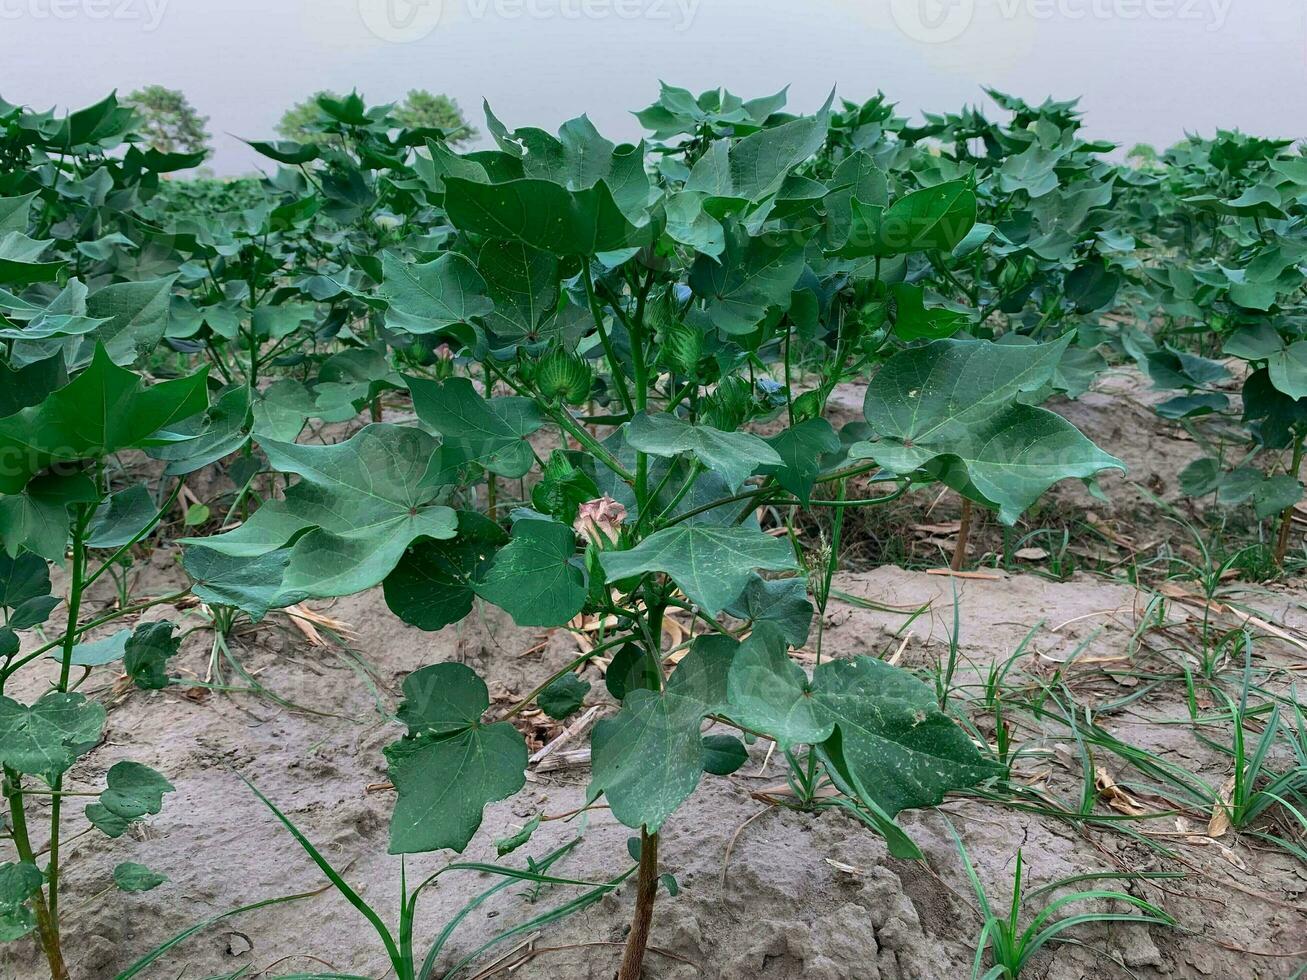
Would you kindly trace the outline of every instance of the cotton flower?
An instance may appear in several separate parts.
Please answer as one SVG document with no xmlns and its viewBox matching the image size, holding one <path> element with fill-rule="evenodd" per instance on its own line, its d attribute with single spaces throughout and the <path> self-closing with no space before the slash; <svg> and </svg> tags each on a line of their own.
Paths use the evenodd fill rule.
<svg viewBox="0 0 1307 980">
<path fill-rule="evenodd" d="M 605 496 L 585 502 L 581 505 L 573 527 L 578 536 L 586 541 L 617 543 L 620 533 L 620 529 L 627 516 L 626 507 L 611 496 Z"/>
</svg>

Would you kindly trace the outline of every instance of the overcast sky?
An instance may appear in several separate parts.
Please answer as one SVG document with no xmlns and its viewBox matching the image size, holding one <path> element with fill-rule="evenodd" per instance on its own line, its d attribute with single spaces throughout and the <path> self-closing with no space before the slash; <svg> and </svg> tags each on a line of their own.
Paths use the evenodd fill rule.
<svg viewBox="0 0 1307 980">
<path fill-rule="evenodd" d="M 484 97 L 507 124 L 551 127 L 585 111 L 612 139 L 630 139 L 639 131 L 629 112 L 654 100 L 659 79 L 697 91 L 721 85 L 750 98 L 791 84 L 791 108 L 814 110 L 833 85 L 843 97 L 860 100 L 882 88 L 908 115 L 985 100 L 980 86 L 990 85 L 1030 99 L 1082 97 L 1090 133 L 1128 146 L 1141 140 L 1165 146 L 1188 132 L 1234 126 L 1266 136 L 1307 137 L 1307 7 L 1302 0 L 408 0 L 0 0 L 0 98 L 38 108 L 77 106 L 151 82 L 182 89 L 211 122 L 218 173 L 240 173 L 263 164 L 236 137 L 268 137 L 284 108 L 316 89 L 360 90 L 370 102 L 392 101 L 415 86 L 455 96 L 478 126 Z"/>
</svg>

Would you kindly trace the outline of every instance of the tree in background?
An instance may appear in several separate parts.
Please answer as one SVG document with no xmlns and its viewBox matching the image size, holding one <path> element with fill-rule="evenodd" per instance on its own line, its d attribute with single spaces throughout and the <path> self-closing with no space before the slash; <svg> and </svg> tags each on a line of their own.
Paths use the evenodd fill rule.
<svg viewBox="0 0 1307 980">
<path fill-rule="evenodd" d="M 477 130 L 467 122 L 456 100 L 442 94 L 433 94 L 425 90 L 410 90 L 405 100 L 395 108 L 393 115 L 406 128 L 421 128 L 426 127 L 439 128 L 445 132 L 448 143 L 455 146 L 469 142 L 478 135 Z"/>
<path fill-rule="evenodd" d="M 401 125 L 408 128 L 429 127 L 442 129 L 447 135 L 449 144 L 455 147 L 476 138 L 477 130 L 469 124 L 455 100 L 443 94 L 434 94 L 426 90 L 414 89 L 409 92 L 404 101 L 396 104 L 392 116 Z M 294 105 L 284 113 L 275 130 L 283 138 L 297 142 L 322 142 L 320 124 L 323 114 L 317 103 L 323 97 L 339 100 L 342 96 L 328 90 L 323 90 Z"/>
<path fill-rule="evenodd" d="M 124 103 L 135 109 L 141 120 L 136 130 L 146 137 L 149 145 L 160 152 L 170 153 L 177 152 L 187 153 L 208 152 L 210 133 L 204 128 L 209 117 L 200 116 L 182 92 L 155 84 L 133 91 L 124 99 Z"/>
</svg>

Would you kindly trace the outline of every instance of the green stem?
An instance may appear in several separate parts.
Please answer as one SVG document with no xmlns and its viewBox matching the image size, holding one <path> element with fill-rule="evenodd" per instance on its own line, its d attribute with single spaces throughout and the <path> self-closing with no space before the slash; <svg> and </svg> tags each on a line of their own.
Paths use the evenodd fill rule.
<svg viewBox="0 0 1307 980">
<path fill-rule="evenodd" d="M 619 461 L 592 436 L 572 420 L 565 409 L 558 410 L 545 406 L 547 412 L 553 420 L 628 485 L 635 485 L 636 477 L 624 468 Z"/>
<path fill-rule="evenodd" d="M 487 517 L 492 521 L 496 520 L 497 500 L 497 479 L 494 472 L 486 470 L 487 486 Z M 493 378 L 488 364 L 485 368 L 484 387 L 487 401 L 492 397 L 493 389 Z"/>
<path fill-rule="evenodd" d="M 37 923 L 38 934 L 51 971 L 52 980 L 68 980 L 68 973 L 63 960 L 59 931 L 46 900 L 45 892 L 39 888 L 31 900 Z M 9 804 L 14 846 L 21 861 L 36 865 L 36 856 L 31 845 L 24 807 L 20 774 L 5 766 L 4 773 L 4 794 Z"/>
<path fill-rule="evenodd" d="M 62 649 L 60 672 L 57 690 L 65 694 L 69 688 L 72 658 L 76 642 L 76 629 L 86 585 L 87 551 L 87 529 L 95 511 L 90 505 L 80 505 L 73 527 L 73 551 L 67 610 L 67 628 Z M 55 794 L 51 802 L 49 818 L 50 823 L 47 872 L 49 917 L 56 934 L 59 929 L 59 892 L 62 791 L 63 774 L 61 772 L 51 785 Z"/>
<path fill-rule="evenodd" d="M 597 332 L 609 363 L 613 379 L 619 398 L 628 414 L 634 414 L 634 405 L 629 392 L 625 375 L 610 339 L 604 327 L 602 311 L 596 295 L 591 271 L 588 261 L 583 261 L 582 266 L 584 284 L 587 298 L 596 327 Z"/>
<path fill-rule="evenodd" d="M 575 658 L 563 668 L 553 674 L 527 695 L 516 705 L 505 714 L 501 720 L 508 720 L 519 714 L 531 704 L 537 696 L 558 679 L 607 650 L 630 642 L 630 637 L 625 635 L 599 645 Z"/>
<path fill-rule="evenodd" d="M 648 405 L 649 381 L 645 350 L 644 319 L 647 296 L 652 283 L 651 271 L 638 295 L 634 319 L 623 321 L 627 326 L 634 365 L 635 409 L 640 412 L 646 412 Z M 645 512 L 649 500 L 648 487 L 648 457 L 646 453 L 636 450 L 636 477 L 635 494 L 641 513 Z"/>
<path fill-rule="evenodd" d="M 1282 568 L 1286 556 L 1291 532 L 1294 507 L 1291 505 L 1282 512 L 1279 531 L 1274 557 L 1276 565 Z M 1304 441 L 1307 437 L 1307 433 L 1295 436 L 1290 474 L 1297 481 L 1304 456 Z"/>
<path fill-rule="evenodd" d="M 83 586 L 83 592 L 90 588 L 102 575 L 113 568 L 119 559 L 154 530 L 161 522 L 177 498 L 183 485 L 182 481 L 178 480 L 169 496 L 154 517 L 127 542 L 115 551 L 109 558 L 105 560 L 98 569 L 87 578 Z"/>
<path fill-rule="evenodd" d="M 657 516 L 656 523 L 660 523 L 668 515 L 672 513 L 692 488 L 703 470 L 703 464 L 696 458 L 692 463 L 690 471 L 682 485 L 669 503 Z M 653 495 L 653 499 L 655 502 L 666 481 L 666 476 Z M 669 467 L 667 476 L 671 475 L 673 469 Z M 642 524 L 644 514 L 642 510 Z"/>
<path fill-rule="evenodd" d="M 117 610 L 92 620 L 70 631 L 74 638 L 79 637 L 99 627 L 127 616 L 163 604 L 172 603 L 190 594 L 190 589 L 183 590 Z M 7 665 L 0 673 L 0 692 L 9 677 L 24 666 L 52 650 L 64 646 L 69 634 L 65 635 L 49 642 Z"/>
</svg>

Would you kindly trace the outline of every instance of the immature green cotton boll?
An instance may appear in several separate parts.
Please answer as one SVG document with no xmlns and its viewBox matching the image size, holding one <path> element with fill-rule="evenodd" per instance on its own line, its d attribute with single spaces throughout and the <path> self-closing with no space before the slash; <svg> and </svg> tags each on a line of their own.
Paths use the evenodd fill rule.
<svg viewBox="0 0 1307 980">
<path fill-rule="evenodd" d="M 798 395 L 793 402 L 793 413 L 795 422 L 807 421 L 818 417 L 822 409 L 821 393 L 817 390 L 811 390 Z"/>
<path fill-rule="evenodd" d="M 753 405 L 753 395 L 752 386 L 744 379 L 737 376 L 725 378 L 705 400 L 703 413 L 704 419 L 711 426 L 726 431 L 736 430 L 749 416 Z"/>
<path fill-rule="evenodd" d="M 702 333 L 684 322 L 677 321 L 668 325 L 662 336 L 661 358 L 664 365 L 671 370 L 683 376 L 694 376 L 703 353 L 703 337 Z"/>
<path fill-rule="evenodd" d="M 566 403 L 576 405 L 585 401 L 591 391 L 593 376 L 590 366 L 585 360 L 574 353 L 558 348 L 552 348 L 536 363 L 535 380 L 540 394 L 547 399 L 557 398 Z"/>
</svg>

